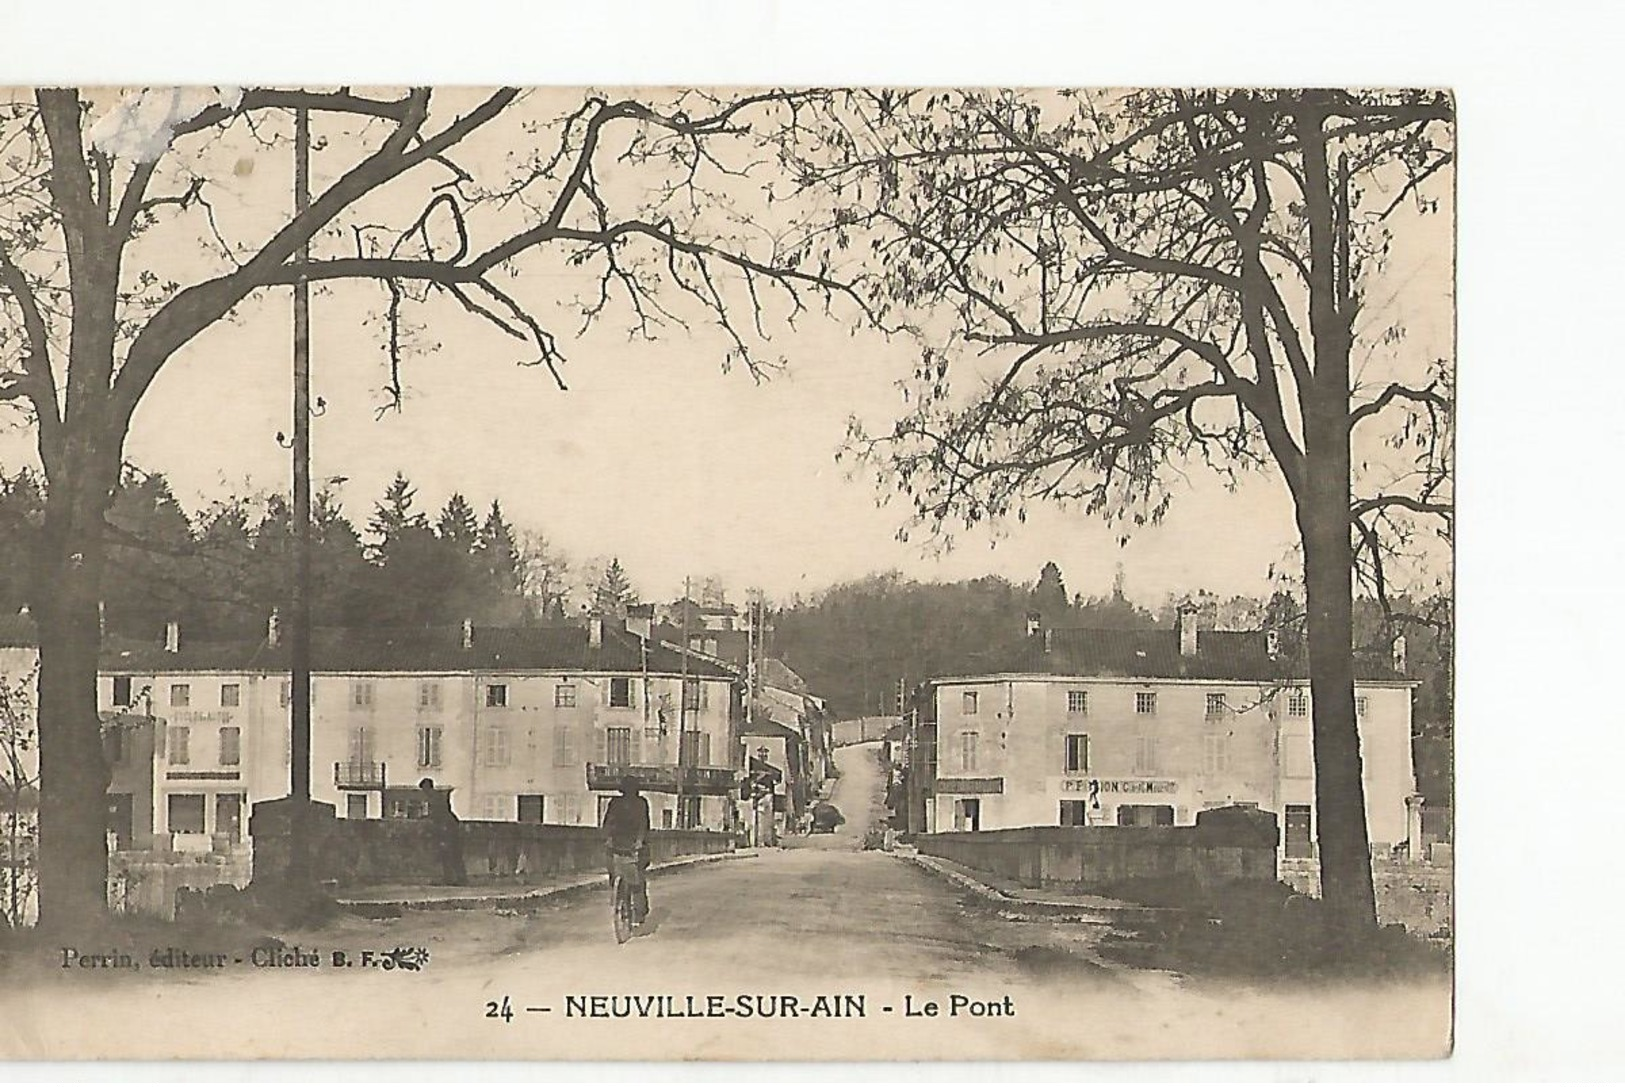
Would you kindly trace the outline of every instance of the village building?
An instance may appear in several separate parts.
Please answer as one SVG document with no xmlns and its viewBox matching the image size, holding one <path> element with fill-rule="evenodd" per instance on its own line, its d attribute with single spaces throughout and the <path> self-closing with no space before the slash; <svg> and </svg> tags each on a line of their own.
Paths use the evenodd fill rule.
<svg viewBox="0 0 1625 1087">
<path fill-rule="evenodd" d="M 911 807 L 926 832 L 1062 825 L 1191 825 L 1202 810 L 1237 805 L 1268 809 L 1281 819 L 1283 855 L 1308 857 L 1314 854 L 1314 774 L 1309 684 L 1274 632 L 1196 630 L 1194 610 L 1186 610 L 1174 630 L 1116 631 L 1069 629 L 1033 630 L 1010 670 L 936 679 L 926 687 L 913 715 Z M 1361 665 L 1355 692 L 1369 832 L 1374 849 L 1406 841 L 1416 800 L 1411 748 L 1412 682 L 1404 679 L 1400 647 L 1393 662 Z"/>
<path fill-rule="evenodd" d="M 312 794 L 346 818 L 401 817 L 425 784 L 448 797 L 459 818 L 596 826 L 602 806 L 625 777 L 636 778 L 647 792 L 655 827 L 730 827 L 741 759 L 735 728 L 740 702 L 736 676 L 729 669 L 597 618 L 582 626 L 315 631 L 312 652 Z M 160 844 L 175 851 L 219 850 L 243 839 L 253 803 L 288 795 L 291 771 L 291 692 L 287 648 L 274 623 L 260 642 L 190 642 L 172 624 L 164 645 L 108 640 L 98 690 L 103 709 L 157 718 L 152 829 Z"/>
</svg>

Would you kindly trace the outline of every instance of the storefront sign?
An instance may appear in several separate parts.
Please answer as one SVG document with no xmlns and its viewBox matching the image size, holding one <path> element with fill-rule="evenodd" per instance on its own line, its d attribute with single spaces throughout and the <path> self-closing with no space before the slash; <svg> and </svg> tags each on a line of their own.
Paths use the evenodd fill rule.
<svg viewBox="0 0 1625 1087">
<path fill-rule="evenodd" d="M 1003 777 L 983 778 L 939 778 L 935 781 L 935 791 L 939 794 L 1003 794 Z"/>
<path fill-rule="evenodd" d="M 1099 787 L 1095 791 L 1101 794 L 1142 794 L 1173 793 L 1177 791 L 1177 782 L 1169 780 L 1121 780 L 1069 778 L 1061 781 L 1061 791 L 1068 792 L 1089 793 L 1092 782 Z"/>
</svg>

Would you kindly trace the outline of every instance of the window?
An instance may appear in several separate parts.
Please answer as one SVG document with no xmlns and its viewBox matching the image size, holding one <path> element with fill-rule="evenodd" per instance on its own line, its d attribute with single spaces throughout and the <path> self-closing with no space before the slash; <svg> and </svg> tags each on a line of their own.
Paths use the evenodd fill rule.
<svg viewBox="0 0 1625 1087">
<path fill-rule="evenodd" d="M 1140 775 L 1148 775 L 1160 773 L 1158 742 L 1157 737 L 1143 736 L 1137 738 L 1134 767 L 1134 773 Z"/>
<path fill-rule="evenodd" d="M 517 798 L 517 822 L 540 824 L 544 822 L 545 800 L 544 795 L 534 794 L 519 794 Z"/>
<path fill-rule="evenodd" d="M 959 733 L 960 745 L 960 770 L 965 771 L 977 771 L 977 760 L 979 737 L 977 732 L 968 731 Z"/>
<path fill-rule="evenodd" d="M 615 677 L 610 679 L 608 694 L 610 707 L 628 708 L 633 705 L 632 696 L 632 680 L 627 677 Z"/>
<path fill-rule="evenodd" d="M 222 708 L 234 708 L 240 706 L 240 684 L 222 684 L 220 690 L 220 704 Z"/>
<path fill-rule="evenodd" d="M 172 707 L 186 707 L 190 705 L 190 684 L 171 684 L 169 691 L 169 702 Z"/>
<path fill-rule="evenodd" d="M 493 767 L 509 766 L 511 760 L 511 755 L 508 730 L 504 728 L 493 728 L 488 730 L 484 753 L 486 766 Z"/>
<path fill-rule="evenodd" d="M 554 731 L 554 766 L 559 767 L 569 767 L 576 761 L 575 754 L 573 731 L 569 723 L 560 723 Z"/>
<path fill-rule="evenodd" d="M 371 708 L 374 703 L 374 684 L 369 681 L 352 683 L 352 707 L 357 708 Z"/>
<path fill-rule="evenodd" d="M 352 728 L 349 737 L 349 757 L 352 764 L 363 764 L 371 762 L 373 753 L 372 729 L 364 727 Z"/>
<path fill-rule="evenodd" d="M 286 708 L 291 705 L 292 685 L 291 681 L 284 680 L 280 683 L 279 696 L 279 704 L 282 708 Z"/>
<path fill-rule="evenodd" d="M 622 766 L 632 764 L 632 744 L 631 729 L 627 727 L 612 727 L 607 730 L 606 742 L 607 762 L 613 765 Z"/>
<path fill-rule="evenodd" d="M 1090 767 L 1089 737 L 1085 734 L 1072 734 L 1065 737 L 1065 770 L 1070 773 L 1087 772 Z"/>
<path fill-rule="evenodd" d="M 705 638 L 703 652 L 711 656 L 716 656 L 719 652 L 719 641 L 715 638 Z"/>
<path fill-rule="evenodd" d="M 971 691 L 967 691 L 962 694 L 962 711 L 964 715 L 976 715 L 978 712 L 979 692 Z"/>
<path fill-rule="evenodd" d="M 694 829 L 700 826 L 702 818 L 701 797 L 697 795 L 688 795 L 680 798 L 680 806 L 678 814 L 678 824 L 681 829 Z"/>
<path fill-rule="evenodd" d="M 1157 694 L 1153 692 L 1143 692 L 1136 692 L 1135 701 L 1136 713 L 1140 715 L 1155 715 L 1157 711 Z"/>
<path fill-rule="evenodd" d="M 1079 715 L 1088 713 L 1088 692 L 1083 690 L 1069 690 L 1067 696 L 1067 709 L 1069 714 Z"/>
<path fill-rule="evenodd" d="M 1226 695 L 1221 692 L 1211 692 L 1206 695 L 1206 716 L 1210 718 L 1223 717 L 1227 711 Z"/>
<path fill-rule="evenodd" d="M 441 709 L 442 702 L 441 687 L 439 683 L 420 683 L 418 689 L 418 704 L 421 709 Z"/>
<path fill-rule="evenodd" d="M 190 763 L 189 747 L 190 727 L 173 725 L 167 728 L 168 763 L 179 765 L 185 765 Z"/>
<path fill-rule="evenodd" d="M 689 730 L 682 733 L 679 748 L 679 764 L 685 766 L 692 766 L 701 765 L 701 740 L 704 734 L 695 730 Z"/>
<path fill-rule="evenodd" d="M 418 729 L 417 763 L 420 768 L 438 768 L 441 764 L 441 751 L 442 729 L 438 727 L 429 726 Z"/>
<path fill-rule="evenodd" d="M 233 726 L 219 728 L 219 764 L 223 766 L 235 766 L 240 764 L 241 757 L 240 736 L 241 728 Z"/>
<path fill-rule="evenodd" d="M 173 794 L 168 797 L 167 805 L 167 829 L 173 833 L 200 834 L 205 833 L 205 813 L 206 797 L 201 794 Z"/>
<path fill-rule="evenodd" d="M 368 816 L 368 795 L 364 793 L 351 793 L 347 795 L 346 810 L 346 817 L 350 819 L 358 819 L 365 820 Z"/>
<path fill-rule="evenodd" d="M 118 676 L 113 678 L 112 685 L 112 705 L 120 707 L 129 707 L 132 703 L 132 681 L 130 676 Z"/>
<path fill-rule="evenodd" d="M 1366 696 L 1361 695 L 1356 697 L 1355 702 L 1356 713 L 1357 717 L 1365 717 L 1367 712 L 1368 704 L 1368 700 Z"/>
<path fill-rule="evenodd" d="M 1064 826 L 1087 826 L 1087 810 L 1086 801 L 1080 800 L 1060 800 L 1059 825 Z"/>
<path fill-rule="evenodd" d="M 1309 713 L 1309 700 L 1308 693 L 1300 688 L 1292 690 L 1289 694 L 1287 707 L 1288 715 L 1292 717 L 1306 717 Z"/>
<path fill-rule="evenodd" d="M 555 707 L 562 708 L 573 708 L 577 706 L 577 692 L 576 685 L 572 683 L 560 683 L 555 686 Z"/>
<path fill-rule="evenodd" d="M 1203 762 L 1204 772 L 1208 774 L 1221 774 L 1227 772 L 1230 766 L 1229 737 L 1222 735 L 1209 735 L 1204 737 L 1203 752 Z"/>
<path fill-rule="evenodd" d="M 486 694 L 485 705 L 489 708 L 505 708 L 508 704 L 508 686 L 504 684 L 487 684 L 485 690 Z"/>
<path fill-rule="evenodd" d="M 698 679 L 684 680 L 683 701 L 683 707 L 685 711 L 697 712 L 701 705 L 701 685 Z"/>
</svg>

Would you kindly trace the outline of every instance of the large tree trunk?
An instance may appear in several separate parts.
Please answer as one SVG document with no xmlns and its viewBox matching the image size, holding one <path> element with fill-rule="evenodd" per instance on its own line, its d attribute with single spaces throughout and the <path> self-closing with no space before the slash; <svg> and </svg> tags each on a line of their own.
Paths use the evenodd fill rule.
<svg viewBox="0 0 1625 1087">
<path fill-rule="evenodd" d="M 48 589 L 39 595 L 39 695 L 38 708 L 40 755 L 39 902 L 41 924 L 57 931 L 76 932 L 96 923 L 106 911 L 107 844 L 105 808 L 109 773 L 103 753 L 96 695 L 100 641 L 98 610 L 102 549 L 99 502 L 81 492 L 71 496 L 61 517 L 69 523 L 48 529 L 40 564 Z M 94 520 L 87 524 L 84 517 L 94 512 Z"/>
<path fill-rule="evenodd" d="M 1304 549 L 1316 791 L 1315 802 L 1323 899 L 1339 932 L 1353 940 L 1376 924 L 1361 757 L 1353 683 L 1353 558 L 1351 541 L 1350 358 L 1354 312 L 1349 239 L 1350 224 L 1346 167 L 1340 161 L 1338 182 L 1331 175 L 1319 92 L 1306 92 L 1297 119 L 1303 154 L 1304 201 L 1310 241 L 1309 314 L 1315 370 L 1299 388 L 1304 438 L 1304 475 L 1297 501 L 1297 517 Z"/>
<path fill-rule="evenodd" d="M 1351 548 L 1348 515 L 1347 441 L 1344 437 L 1341 473 L 1332 462 L 1338 458 L 1321 455 L 1309 459 L 1305 497 L 1300 501 L 1298 519 L 1304 545 L 1308 626 L 1308 650 L 1312 708 L 1316 825 L 1323 897 L 1339 929 L 1351 934 L 1376 925 L 1361 755 L 1354 695 Z"/>
</svg>

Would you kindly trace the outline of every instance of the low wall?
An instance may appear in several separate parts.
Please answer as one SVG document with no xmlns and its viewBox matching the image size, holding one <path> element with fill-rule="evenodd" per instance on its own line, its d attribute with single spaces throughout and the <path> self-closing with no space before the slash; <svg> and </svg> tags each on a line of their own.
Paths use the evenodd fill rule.
<svg viewBox="0 0 1625 1087">
<path fill-rule="evenodd" d="M 1449 938 L 1453 932 L 1453 865 L 1375 857 L 1371 863 L 1378 921 L 1383 924 L 1400 924 L 1413 934 L 1431 938 Z M 1281 859 L 1279 879 L 1300 893 L 1320 897 L 1320 877 L 1318 861 L 1310 859 Z"/>
<path fill-rule="evenodd" d="M 381 820 L 333 819 L 318 831 L 316 878 L 347 888 L 392 884 L 511 883 L 520 884 L 545 882 L 562 875 L 602 870 L 606 864 L 602 830 L 592 827 L 477 821 L 444 824 L 429 820 Z M 721 832 L 655 830 L 649 835 L 653 863 L 690 855 L 729 852 L 733 847 L 732 836 Z"/>
<path fill-rule="evenodd" d="M 1206 887 L 1237 881 L 1273 882 L 1276 877 L 1276 820 L 1272 813 L 1243 809 L 1221 809 L 1199 813 L 1195 826 L 1149 827 L 1032 827 L 990 831 L 945 833 L 917 836 L 918 851 L 1016 881 L 1025 886 L 1056 889 L 1077 893 L 1103 892 L 1130 881 L 1184 879 Z"/>
<path fill-rule="evenodd" d="M 140 915 L 173 920 L 182 891 L 205 891 L 220 884 L 242 889 L 249 883 L 252 866 L 251 855 L 245 849 L 230 854 L 197 856 L 150 851 L 116 852 L 109 858 L 108 905 L 114 912 Z"/>
</svg>

